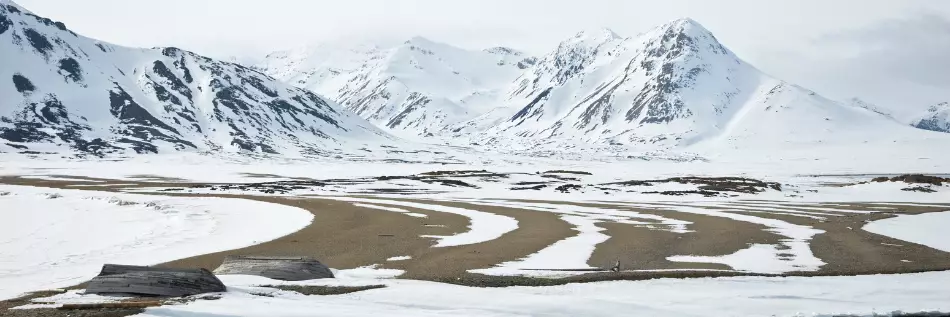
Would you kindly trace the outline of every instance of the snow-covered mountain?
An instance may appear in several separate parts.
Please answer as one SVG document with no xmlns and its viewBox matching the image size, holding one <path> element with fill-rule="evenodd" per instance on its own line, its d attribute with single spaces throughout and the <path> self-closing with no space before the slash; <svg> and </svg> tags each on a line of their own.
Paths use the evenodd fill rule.
<svg viewBox="0 0 950 317">
<path fill-rule="evenodd" d="M 947 135 L 912 128 L 865 102 L 834 102 L 806 89 L 763 74 L 723 46 L 709 31 L 691 19 L 676 20 L 634 37 L 622 37 L 607 29 L 580 32 L 538 59 L 503 46 L 474 52 L 416 37 L 396 45 L 320 46 L 274 53 L 253 68 L 212 59 L 175 48 L 136 49 L 109 44 L 75 34 L 64 25 L 33 14 L 7 0 L 0 0 L 0 77 L 12 80 L 0 88 L 0 152 L 77 150 L 98 155 L 115 152 L 218 151 L 316 155 L 345 152 L 378 145 L 408 145 L 383 130 L 414 136 L 429 136 L 451 145 L 476 146 L 478 150 L 533 151 L 607 151 L 686 149 L 727 149 L 849 144 L 948 141 Z M 942 103 L 914 122 L 914 127 L 947 131 L 948 106 Z M 329 96 L 325 99 L 310 90 Z"/>
<path fill-rule="evenodd" d="M 942 102 L 927 109 L 926 113 L 913 120 L 911 123 L 915 128 L 940 132 L 950 133 L 950 103 L 946 102 Z"/>
<path fill-rule="evenodd" d="M 553 51 L 540 58 L 536 64 L 525 71 L 508 89 L 502 106 L 473 120 L 452 127 L 454 138 L 473 134 L 477 144 L 496 144 L 510 149 L 513 142 L 527 147 L 565 142 L 608 144 L 660 149 L 679 148 L 701 143 L 715 143 L 730 147 L 787 143 L 814 144 L 825 142 L 857 142 L 905 135 L 913 130 L 876 113 L 827 99 L 809 90 L 764 74 L 738 57 L 723 45 L 706 29 L 694 20 L 680 18 L 635 37 L 623 38 L 609 30 L 584 31 L 564 41 Z"/>
<path fill-rule="evenodd" d="M 0 89 L 0 151 L 29 151 L 58 152 L 62 150 L 76 150 L 98 155 L 116 152 L 153 153 L 167 151 L 225 151 L 313 155 L 371 144 L 388 143 L 390 137 L 353 113 L 309 91 L 283 83 L 247 67 L 208 58 L 176 48 L 137 49 L 118 46 L 77 35 L 61 23 L 35 15 L 10 1 L 2 0 L 0 6 L 0 77 L 8 80 Z"/>
<path fill-rule="evenodd" d="M 329 97 L 382 128 L 405 135 L 432 135 L 448 125 L 469 120 L 497 106 L 498 94 L 525 69 L 533 65 L 535 59 L 513 49 L 500 47 L 477 51 L 467 50 L 416 37 L 394 46 L 365 45 L 343 46 L 330 44 L 271 53 L 256 67 L 267 74 L 302 88 L 306 88 Z"/>
</svg>

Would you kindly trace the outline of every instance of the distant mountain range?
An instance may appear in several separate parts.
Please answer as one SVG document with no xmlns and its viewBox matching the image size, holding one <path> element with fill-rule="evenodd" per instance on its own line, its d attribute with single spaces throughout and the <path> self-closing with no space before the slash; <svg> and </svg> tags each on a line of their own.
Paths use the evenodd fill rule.
<svg viewBox="0 0 950 317">
<path fill-rule="evenodd" d="M 533 65 L 535 59 L 515 50 L 501 47 L 478 51 L 466 50 L 416 37 L 391 47 L 366 45 L 344 48 L 325 45 L 269 54 L 257 67 L 267 74 L 302 88 L 310 89 L 337 101 L 371 122 L 390 131 L 411 135 L 429 135 L 438 132 L 446 126 L 469 120 L 491 109 L 503 87 L 516 78 L 524 69 Z"/>
<path fill-rule="evenodd" d="M 864 142 L 878 135 L 910 137 L 917 132 L 899 124 L 885 112 L 867 103 L 839 102 L 824 98 L 809 90 L 767 75 L 745 62 L 718 41 L 712 33 L 692 19 L 679 19 L 634 37 L 622 37 L 607 28 L 582 32 L 560 43 L 556 49 L 536 59 L 505 47 L 481 51 L 465 50 L 415 37 L 396 47 L 363 46 L 352 49 L 318 47 L 270 54 L 258 67 L 266 73 L 332 98 L 384 129 L 404 135 L 430 136 L 451 143 L 527 147 L 561 141 L 629 146 L 656 149 L 679 147 L 713 141 L 754 146 L 761 143 Z M 882 126 L 894 128 L 889 134 Z"/>
<path fill-rule="evenodd" d="M 575 144 L 647 150 L 706 148 L 735 149 L 770 146 L 947 140 L 950 129 L 947 103 L 937 105 L 912 122 L 899 122 L 882 109 L 858 100 L 838 102 L 765 74 L 736 56 L 699 23 L 690 19 L 675 20 L 633 37 L 623 37 L 607 29 L 584 31 L 561 42 L 554 50 L 537 58 L 507 47 L 474 50 L 463 49 L 417 37 L 395 45 L 316 46 L 272 53 L 250 67 L 209 58 L 176 48 L 137 49 L 113 45 L 78 35 L 59 22 L 35 15 L 7 0 L 0 1 L 0 78 L 9 78 L 8 85 L 0 85 L 0 151 L 29 153 L 73 151 L 95 155 L 181 151 L 216 151 L 304 156 L 323 156 L 378 147 L 408 146 L 407 138 L 492 151 L 514 152 L 550 148 L 556 151 Z"/>
</svg>

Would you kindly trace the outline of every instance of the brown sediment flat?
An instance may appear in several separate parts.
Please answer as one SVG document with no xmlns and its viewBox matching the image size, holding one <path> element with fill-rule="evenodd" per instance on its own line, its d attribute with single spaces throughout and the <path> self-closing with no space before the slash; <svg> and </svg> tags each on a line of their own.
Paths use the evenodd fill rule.
<svg viewBox="0 0 950 317">
<path fill-rule="evenodd" d="M 179 183 L 188 183 L 193 182 L 192 180 L 170 177 L 156 175 L 144 174 L 134 175 L 127 176 L 128 179 L 135 180 L 156 182 Z"/>
<path fill-rule="evenodd" d="M 465 275 L 467 270 L 493 267 L 497 264 L 520 259 L 537 252 L 559 241 L 578 234 L 570 224 L 561 219 L 557 214 L 540 211 L 454 202 L 386 198 L 388 199 L 468 209 L 511 217 L 518 221 L 518 228 L 493 240 L 475 244 L 450 247 L 431 248 L 413 255 L 411 260 L 385 263 L 386 267 L 406 270 L 405 278 L 424 279 L 441 279 Z"/>
<path fill-rule="evenodd" d="M 926 206 L 921 206 L 903 203 L 885 203 L 879 204 L 857 203 L 836 203 L 832 204 L 821 204 L 816 207 L 839 209 L 859 211 L 868 211 L 889 213 L 887 212 L 906 214 L 915 214 L 946 211 L 950 211 L 950 204 L 935 204 L 927 203 Z M 895 209 L 887 209 L 873 208 L 876 207 L 892 207 Z"/>
<path fill-rule="evenodd" d="M 675 210 L 659 208 L 651 209 L 609 204 L 544 201 L 535 201 L 541 203 L 624 210 L 691 222 L 686 228 L 694 232 L 679 233 L 630 224 L 603 222 L 596 224 L 605 229 L 604 233 L 611 237 L 597 246 L 588 263 L 593 266 L 609 267 L 619 260 L 623 269 L 630 270 L 673 269 L 712 269 L 729 270 L 733 268 L 723 264 L 707 263 L 674 262 L 666 259 L 671 256 L 682 255 L 713 256 L 727 255 L 748 247 L 752 244 L 776 244 L 784 237 L 765 231 L 768 227 L 757 224 L 732 220 L 727 218 L 679 212 Z"/>
<path fill-rule="evenodd" d="M 59 179 L 53 180 L 34 178 L 27 178 L 16 176 L 0 176 L 0 184 L 29 186 L 44 187 L 66 189 L 74 189 L 98 191 L 109 191 L 116 192 L 120 189 L 125 188 L 166 187 L 180 187 L 189 186 L 192 184 L 180 183 L 170 183 L 146 182 L 139 180 L 122 180 L 98 178 L 81 176 L 57 175 L 44 175 L 41 177 L 54 177 Z M 82 185 L 82 187 L 74 187 L 78 185 Z M 114 186 L 120 184 L 124 186 Z"/>
<path fill-rule="evenodd" d="M 925 246 L 871 233 L 861 228 L 869 222 L 894 217 L 892 213 L 845 214 L 829 217 L 821 221 L 809 218 L 763 212 L 746 211 L 725 207 L 716 209 L 726 212 L 775 219 L 798 225 L 805 225 L 825 231 L 813 237 L 810 243 L 813 254 L 826 263 L 819 269 L 818 274 L 835 275 L 875 274 L 943 270 L 950 270 L 950 253 L 938 250 Z"/>
<path fill-rule="evenodd" d="M 313 223 L 301 230 L 275 240 L 240 249 L 220 252 L 192 257 L 162 264 L 169 267 L 197 267 L 216 268 L 226 255 L 290 255 L 311 256 L 331 267 L 343 269 L 385 263 L 387 258 L 398 256 L 421 254 L 435 244 L 435 239 L 419 237 L 423 235 L 449 235 L 467 230 L 469 219 L 458 215 L 391 206 L 429 215 L 429 218 L 418 218 L 395 212 L 355 206 L 351 203 L 328 199 L 215 195 L 215 197 L 240 198 L 282 204 L 307 210 L 314 214 Z M 437 224 L 445 227 L 430 227 L 425 224 Z"/>
<path fill-rule="evenodd" d="M 388 206 L 428 215 L 428 218 L 418 218 L 394 212 L 354 206 L 350 203 L 317 197 L 290 197 L 159 192 L 153 194 L 176 196 L 226 197 L 263 201 L 299 207 L 315 214 L 314 223 L 296 233 L 259 245 L 169 262 L 166 266 L 215 268 L 229 254 L 300 255 L 312 256 L 334 268 L 350 268 L 374 264 L 406 270 L 405 278 L 441 280 L 472 277 L 466 270 L 491 267 L 500 263 L 519 259 L 539 251 L 556 242 L 577 235 L 576 231 L 556 213 L 467 203 L 384 197 L 368 197 L 374 199 L 399 200 L 472 209 L 515 218 L 519 223 L 519 228 L 494 240 L 476 244 L 432 249 L 435 240 L 420 235 L 449 235 L 467 231 L 470 224 L 468 218 L 453 214 L 376 202 L 371 204 Z M 674 202 L 648 203 L 643 207 L 626 206 L 611 202 L 585 203 L 557 201 L 519 200 L 528 203 L 562 204 L 633 211 L 693 222 L 687 228 L 695 232 L 679 234 L 647 226 L 607 222 L 598 223 L 611 238 L 597 246 L 588 264 L 597 267 L 608 267 L 619 258 L 624 269 L 730 269 L 720 264 L 670 262 L 665 258 L 676 255 L 714 256 L 730 254 L 756 243 L 777 244 L 783 237 L 767 231 L 765 226 L 719 217 L 679 212 L 670 208 L 683 204 Z M 881 219 L 897 214 L 912 214 L 946 210 L 950 208 L 897 204 L 836 203 L 814 207 L 841 209 L 836 216 L 828 216 L 824 222 L 815 219 L 750 210 L 728 212 L 782 220 L 792 223 L 812 226 L 827 231 L 812 240 L 814 253 L 828 264 L 818 272 L 789 273 L 791 275 L 839 275 L 910 272 L 950 269 L 950 259 L 946 253 L 926 247 L 865 232 L 860 229 L 866 221 Z M 0 177 L 0 183 L 46 187 L 119 192 L 125 188 L 166 187 L 187 187 L 195 184 L 83 178 L 63 175 L 76 181 Z M 815 212 L 787 202 L 768 201 L 785 210 Z M 656 272 L 649 276 L 694 276 L 689 274 Z M 411 260 L 387 262 L 387 257 L 412 256 Z M 648 274 L 627 272 L 615 276 L 620 279 Z M 847 210 L 876 211 L 872 214 L 845 213 Z M 738 201 L 745 206 L 755 208 L 755 201 Z M 713 210 L 729 210 L 728 206 L 703 208 Z M 595 273 L 590 279 L 610 278 Z M 869 207 L 895 207 L 890 210 Z M 707 276 L 721 276 L 711 271 Z M 91 184 L 88 180 L 104 181 Z M 446 226 L 432 227 L 425 224 Z M 72 185 L 88 185 L 79 188 Z"/>
</svg>

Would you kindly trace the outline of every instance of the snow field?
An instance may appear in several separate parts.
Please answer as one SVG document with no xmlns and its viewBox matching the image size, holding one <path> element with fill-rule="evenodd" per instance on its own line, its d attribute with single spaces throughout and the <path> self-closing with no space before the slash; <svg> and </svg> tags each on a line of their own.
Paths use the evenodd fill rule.
<svg viewBox="0 0 950 317">
<path fill-rule="evenodd" d="M 15 297 L 25 292 L 71 286 L 96 276 L 104 263 L 150 265 L 191 256 L 244 247 L 275 239 L 305 227 L 312 221 L 313 215 L 301 209 L 275 204 L 235 199 L 198 197 L 184 198 L 53 189 L 0 185 L 0 191 L 9 194 L 0 196 L 0 252 L 0 299 Z"/>
</svg>

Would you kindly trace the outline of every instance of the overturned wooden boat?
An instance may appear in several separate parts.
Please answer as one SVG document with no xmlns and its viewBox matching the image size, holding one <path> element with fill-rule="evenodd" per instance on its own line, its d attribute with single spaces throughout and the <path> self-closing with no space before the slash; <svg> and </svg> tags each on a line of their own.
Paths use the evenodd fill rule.
<svg viewBox="0 0 950 317">
<path fill-rule="evenodd" d="M 105 264 L 100 274 L 90 281 L 85 292 L 89 294 L 118 295 L 158 296 L 176 297 L 215 292 L 222 292 L 226 291 L 225 285 L 207 269 L 175 269 L 125 265 Z"/>
<path fill-rule="evenodd" d="M 220 275 L 252 275 L 265 277 L 277 280 L 292 281 L 296 281 L 329 278 L 335 277 L 332 272 L 327 266 L 312 258 L 295 256 L 228 256 L 218 268 L 214 270 L 214 273 Z"/>
</svg>

